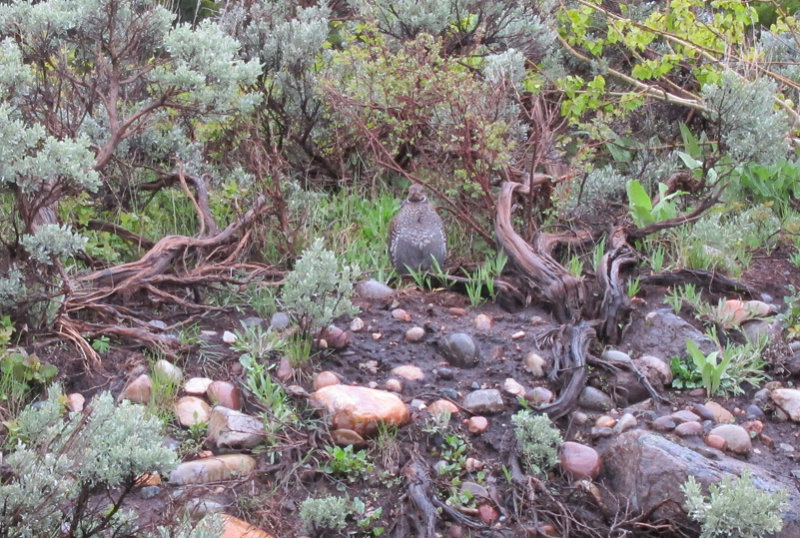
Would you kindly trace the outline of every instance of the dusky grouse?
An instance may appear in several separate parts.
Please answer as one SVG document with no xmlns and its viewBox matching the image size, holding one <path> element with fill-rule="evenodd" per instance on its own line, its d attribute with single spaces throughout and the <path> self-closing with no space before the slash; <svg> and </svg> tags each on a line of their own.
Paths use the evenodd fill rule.
<svg viewBox="0 0 800 538">
<path fill-rule="evenodd" d="M 446 256 L 446 239 L 442 220 L 428 201 L 424 187 L 413 183 L 409 188 L 408 195 L 401 208 L 392 220 L 389 229 L 389 250 L 392 263 L 399 274 L 408 274 L 410 270 L 416 271 L 429 269 L 433 264 L 433 258 L 441 265 L 444 261 Z"/>
</svg>

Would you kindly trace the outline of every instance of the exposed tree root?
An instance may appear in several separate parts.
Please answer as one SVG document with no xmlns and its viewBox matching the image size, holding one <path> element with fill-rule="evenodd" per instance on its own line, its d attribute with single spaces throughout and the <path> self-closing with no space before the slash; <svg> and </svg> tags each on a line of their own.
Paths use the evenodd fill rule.
<svg viewBox="0 0 800 538">
<path fill-rule="evenodd" d="M 656 285 L 672 286 L 685 283 L 694 283 L 703 286 L 712 292 L 725 293 L 742 293 L 752 297 L 758 297 L 758 292 L 747 284 L 736 280 L 731 279 L 713 271 L 693 269 L 682 269 L 677 271 L 640 276 L 640 281 L 647 284 Z"/>
</svg>

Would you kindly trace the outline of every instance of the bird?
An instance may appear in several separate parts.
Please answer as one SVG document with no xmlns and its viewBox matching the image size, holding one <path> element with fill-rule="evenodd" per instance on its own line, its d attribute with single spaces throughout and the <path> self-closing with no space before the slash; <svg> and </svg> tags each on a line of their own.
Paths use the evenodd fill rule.
<svg viewBox="0 0 800 538">
<path fill-rule="evenodd" d="M 433 206 L 428 201 L 424 186 L 417 184 L 413 184 L 409 187 L 407 197 L 398 213 L 392 219 L 389 229 L 389 249 L 391 261 L 398 274 L 403 275 L 422 270 L 429 270 L 436 263 L 442 265 L 446 256 L 446 239 L 443 222 Z"/>
</svg>

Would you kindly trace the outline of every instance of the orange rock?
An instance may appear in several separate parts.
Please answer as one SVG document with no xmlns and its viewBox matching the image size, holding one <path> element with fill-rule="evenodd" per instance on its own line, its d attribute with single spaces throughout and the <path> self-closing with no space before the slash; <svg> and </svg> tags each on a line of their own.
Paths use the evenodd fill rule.
<svg viewBox="0 0 800 538">
<path fill-rule="evenodd" d="M 373 433 L 380 423 L 397 426 L 401 426 L 409 421 L 410 414 L 404 402 L 396 395 L 387 391 L 356 386 L 338 384 L 321 388 L 311 395 L 311 403 L 331 416 L 333 428 L 344 428 L 353 430 L 362 435 Z"/>
<path fill-rule="evenodd" d="M 313 382 L 313 386 L 314 390 L 318 390 L 324 387 L 332 385 L 339 384 L 340 380 L 338 376 L 333 372 L 329 371 L 322 371 L 317 374 L 314 378 Z"/>
<path fill-rule="evenodd" d="M 428 407 L 428 411 L 433 415 L 437 416 L 446 413 L 450 413 L 452 416 L 458 413 L 459 409 L 454 403 L 445 399 L 441 399 L 434 402 Z"/>
<path fill-rule="evenodd" d="M 241 391 L 237 386 L 225 381 L 214 381 L 207 387 L 207 394 L 211 401 L 216 402 L 220 405 L 229 409 L 242 410 L 242 395 Z"/>
<path fill-rule="evenodd" d="M 242 520 L 226 514 L 222 515 L 224 523 L 224 532 L 220 538 L 275 538 L 275 537 Z"/>
</svg>

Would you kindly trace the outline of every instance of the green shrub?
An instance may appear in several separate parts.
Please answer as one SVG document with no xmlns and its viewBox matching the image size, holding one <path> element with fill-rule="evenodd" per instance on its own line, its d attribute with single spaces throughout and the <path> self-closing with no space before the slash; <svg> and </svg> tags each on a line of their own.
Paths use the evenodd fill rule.
<svg viewBox="0 0 800 538">
<path fill-rule="evenodd" d="M 163 446 L 161 433 L 162 425 L 156 418 L 147 416 L 145 408 L 123 401 L 117 408 L 109 392 L 96 397 L 87 411 L 64 416 L 63 397 L 58 388 L 51 388 L 47 400 L 35 407 L 27 407 L 9 427 L 8 447 L 11 451 L 6 460 L 8 477 L 0 487 L 0 527 L 10 536 L 21 538 L 37 538 L 43 536 L 60 536 L 75 537 L 131 535 L 137 531 L 136 518 L 132 512 L 122 509 L 122 503 L 139 475 L 153 472 L 166 473 L 177 464 L 176 453 Z"/>
<path fill-rule="evenodd" d="M 526 468 L 530 473 L 539 475 L 544 473 L 558 463 L 558 450 L 562 443 L 563 439 L 560 432 L 546 415 L 533 415 L 530 411 L 524 410 L 513 415 L 511 419 L 514 426 L 514 431 L 517 441 L 517 445 Z"/>
<path fill-rule="evenodd" d="M 686 497 L 685 506 L 691 518 L 701 523 L 701 538 L 729 537 L 734 538 L 758 538 L 781 530 L 783 524 L 780 513 L 787 508 L 787 492 L 783 489 L 772 493 L 756 488 L 749 469 L 744 469 L 739 477 L 725 475 L 719 484 L 710 484 L 708 498 L 702 494 L 700 484 L 690 475 L 680 488 Z"/>
<path fill-rule="evenodd" d="M 351 510 L 348 498 L 339 496 L 329 496 L 318 498 L 310 498 L 303 501 L 300 507 L 300 517 L 310 531 L 327 530 L 340 530 L 346 527 L 346 519 Z"/>
</svg>

